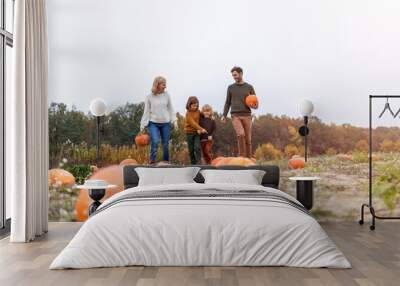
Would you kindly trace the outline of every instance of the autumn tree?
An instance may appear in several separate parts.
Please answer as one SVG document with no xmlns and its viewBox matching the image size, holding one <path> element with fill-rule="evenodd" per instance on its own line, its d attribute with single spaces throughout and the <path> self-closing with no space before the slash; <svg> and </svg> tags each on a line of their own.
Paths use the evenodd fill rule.
<svg viewBox="0 0 400 286">
<path fill-rule="evenodd" d="M 273 157 L 280 157 L 284 152 L 286 156 L 296 153 L 303 154 L 304 150 L 303 138 L 298 134 L 298 129 L 303 123 L 303 118 L 292 118 L 284 115 L 280 116 L 266 114 L 253 117 L 252 140 L 253 150 L 258 150 L 260 158 L 272 150 Z M 49 107 L 49 128 L 50 160 L 55 160 L 65 142 L 69 142 L 78 145 L 85 141 L 89 148 L 96 144 L 96 122 L 95 117 L 78 110 L 73 105 L 70 109 L 63 103 L 51 103 Z M 352 152 L 354 149 L 365 152 L 368 148 L 368 129 L 347 124 L 326 124 L 316 117 L 311 117 L 309 124 L 310 133 L 308 137 L 309 154 L 314 155 Z M 101 143 L 110 145 L 110 147 L 130 145 L 134 144 L 134 138 L 139 131 L 141 118 L 143 113 L 144 104 L 127 103 L 118 107 L 105 116 L 101 118 Z M 226 123 L 220 123 L 221 114 L 214 113 L 217 128 L 214 138 L 213 152 L 215 156 L 235 156 L 237 152 L 236 135 L 229 117 Z M 400 127 L 378 127 L 372 130 L 373 139 L 372 144 L 373 151 L 381 151 L 385 152 L 400 151 Z M 176 124 L 171 131 L 171 157 L 174 162 L 180 161 L 185 155 L 174 155 L 178 153 L 186 152 L 186 138 L 184 130 L 184 117 L 178 113 Z M 263 146 L 268 143 L 272 145 Z"/>
<path fill-rule="evenodd" d="M 395 150 L 395 145 L 393 141 L 389 139 L 384 139 L 382 143 L 380 145 L 380 151 L 385 152 L 391 152 Z"/>
<path fill-rule="evenodd" d="M 363 139 L 359 140 L 355 145 L 355 150 L 361 152 L 368 152 L 369 148 L 369 146 L 367 140 Z"/>
</svg>

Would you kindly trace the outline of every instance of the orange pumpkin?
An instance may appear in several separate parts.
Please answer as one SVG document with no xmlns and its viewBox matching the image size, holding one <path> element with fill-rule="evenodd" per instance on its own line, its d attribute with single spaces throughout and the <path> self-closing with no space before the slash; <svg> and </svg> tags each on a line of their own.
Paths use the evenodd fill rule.
<svg viewBox="0 0 400 286">
<path fill-rule="evenodd" d="M 107 167 L 101 168 L 94 174 L 89 179 L 101 179 L 106 181 L 107 183 L 117 185 L 117 188 L 106 189 L 106 193 L 102 201 L 107 198 L 123 190 L 123 166 L 119 165 L 112 165 Z M 81 222 L 86 220 L 88 216 L 88 207 L 90 203 L 91 205 L 91 200 L 88 195 L 88 190 L 81 189 L 79 193 L 75 207 L 76 213 L 76 220 Z"/>
<path fill-rule="evenodd" d="M 127 159 L 123 159 L 125 160 L 121 161 L 119 165 L 121 166 L 130 165 L 136 165 L 138 164 L 136 160 L 129 158 Z"/>
<path fill-rule="evenodd" d="M 141 134 L 135 137 L 135 141 L 136 145 L 141 146 L 145 146 L 149 144 L 150 142 L 150 136 L 147 134 Z"/>
<path fill-rule="evenodd" d="M 75 183 L 75 179 L 73 175 L 69 172 L 63 169 L 52 169 L 48 171 L 48 181 L 50 186 L 57 187 L 72 187 Z"/>
<path fill-rule="evenodd" d="M 246 105 L 250 108 L 255 109 L 259 108 L 258 107 L 258 100 L 256 96 L 257 95 L 248 95 L 245 100 Z"/>
<path fill-rule="evenodd" d="M 223 157 L 212 165 L 217 166 L 232 165 L 243 166 L 251 166 L 255 165 L 255 162 L 251 159 L 244 157 Z"/>
<path fill-rule="evenodd" d="M 288 162 L 288 168 L 291 169 L 301 169 L 305 167 L 305 160 L 304 158 L 299 156 L 300 155 L 294 155 Z"/>
<path fill-rule="evenodd" d="M 214 159 L 211 161 L 211 165 L 215 166 L 217 164 L 219 164 L 217 163 L 226 157 L 219 156 L 221 157 L 218 157 Z"/>
</svg>

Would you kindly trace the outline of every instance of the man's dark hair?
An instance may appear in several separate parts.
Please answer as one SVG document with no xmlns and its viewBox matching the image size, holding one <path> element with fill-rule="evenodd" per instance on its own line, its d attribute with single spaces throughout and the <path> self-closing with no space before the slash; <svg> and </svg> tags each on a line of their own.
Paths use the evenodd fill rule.
<svg viewBox="0 0 400 286">
<path fill-rule="evenodd" d="M 231 73 L 235 72 L 242 73 L 243 73 L 243 69 L 242 68 L 238 66 L 234 66 L 231 70 Z"/>
<path fill-rule="evenodd" d="M 190 108 L 191 105 L 196 103 L 199 104 L 199 101 L 197 97 L 195 96 L 190 96 L 187 101 L 186 108 L 189 112 Z"/>
</svg>

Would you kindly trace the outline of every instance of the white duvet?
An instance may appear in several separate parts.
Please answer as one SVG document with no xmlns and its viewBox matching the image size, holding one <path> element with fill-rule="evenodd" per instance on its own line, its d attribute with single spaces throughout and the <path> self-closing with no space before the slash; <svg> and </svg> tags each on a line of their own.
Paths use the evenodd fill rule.
<svg viewBox="0 0 400 286">
<path fill-rule="evenodd" d="M 256 198 L 190 198 L 157 198 L 127 201 L 111 204 L 131 192 L 159 191 L 172 190 L 206 190 L 211 188 L 221 190 L 262 190 L 270 193 L 282 195 L 296 202 L 292 197 L 278 190 L 261 186 L 230 184 L 194 184 L 136 187 L 123 191 L 106 200 L 100 207 L 104 209 L 86 221 L 72 240 L 51 264 L 49 269 L 105 267 L 136 265 L 157 266 L 279 266 L 349 268 L 350 264 L 344 256 L 313 217 L 290 205 Z"/>
</svg>

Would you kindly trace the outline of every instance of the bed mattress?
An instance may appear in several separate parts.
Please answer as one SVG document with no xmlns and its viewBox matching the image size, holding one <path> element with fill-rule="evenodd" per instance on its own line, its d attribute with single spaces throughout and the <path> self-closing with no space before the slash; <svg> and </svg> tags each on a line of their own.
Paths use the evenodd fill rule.
<svg viewBox="0 0 400 286">
<path fill-rule="evenodd" d="M 50 269 L 108 267 L 137 265 L 152 266 L 277 266 L 351 268 L 350 263 L 317 222 L 299 202 L 292 197 L 276 189 L 260 186 L 232 184 L 202 184 L 194 183 L 157 186 L 145 186 L 128 189 L 115 195 L 104 202 L 94 214 L 85 222 L 72 240 L 51 264 Z"/>
</svg>

